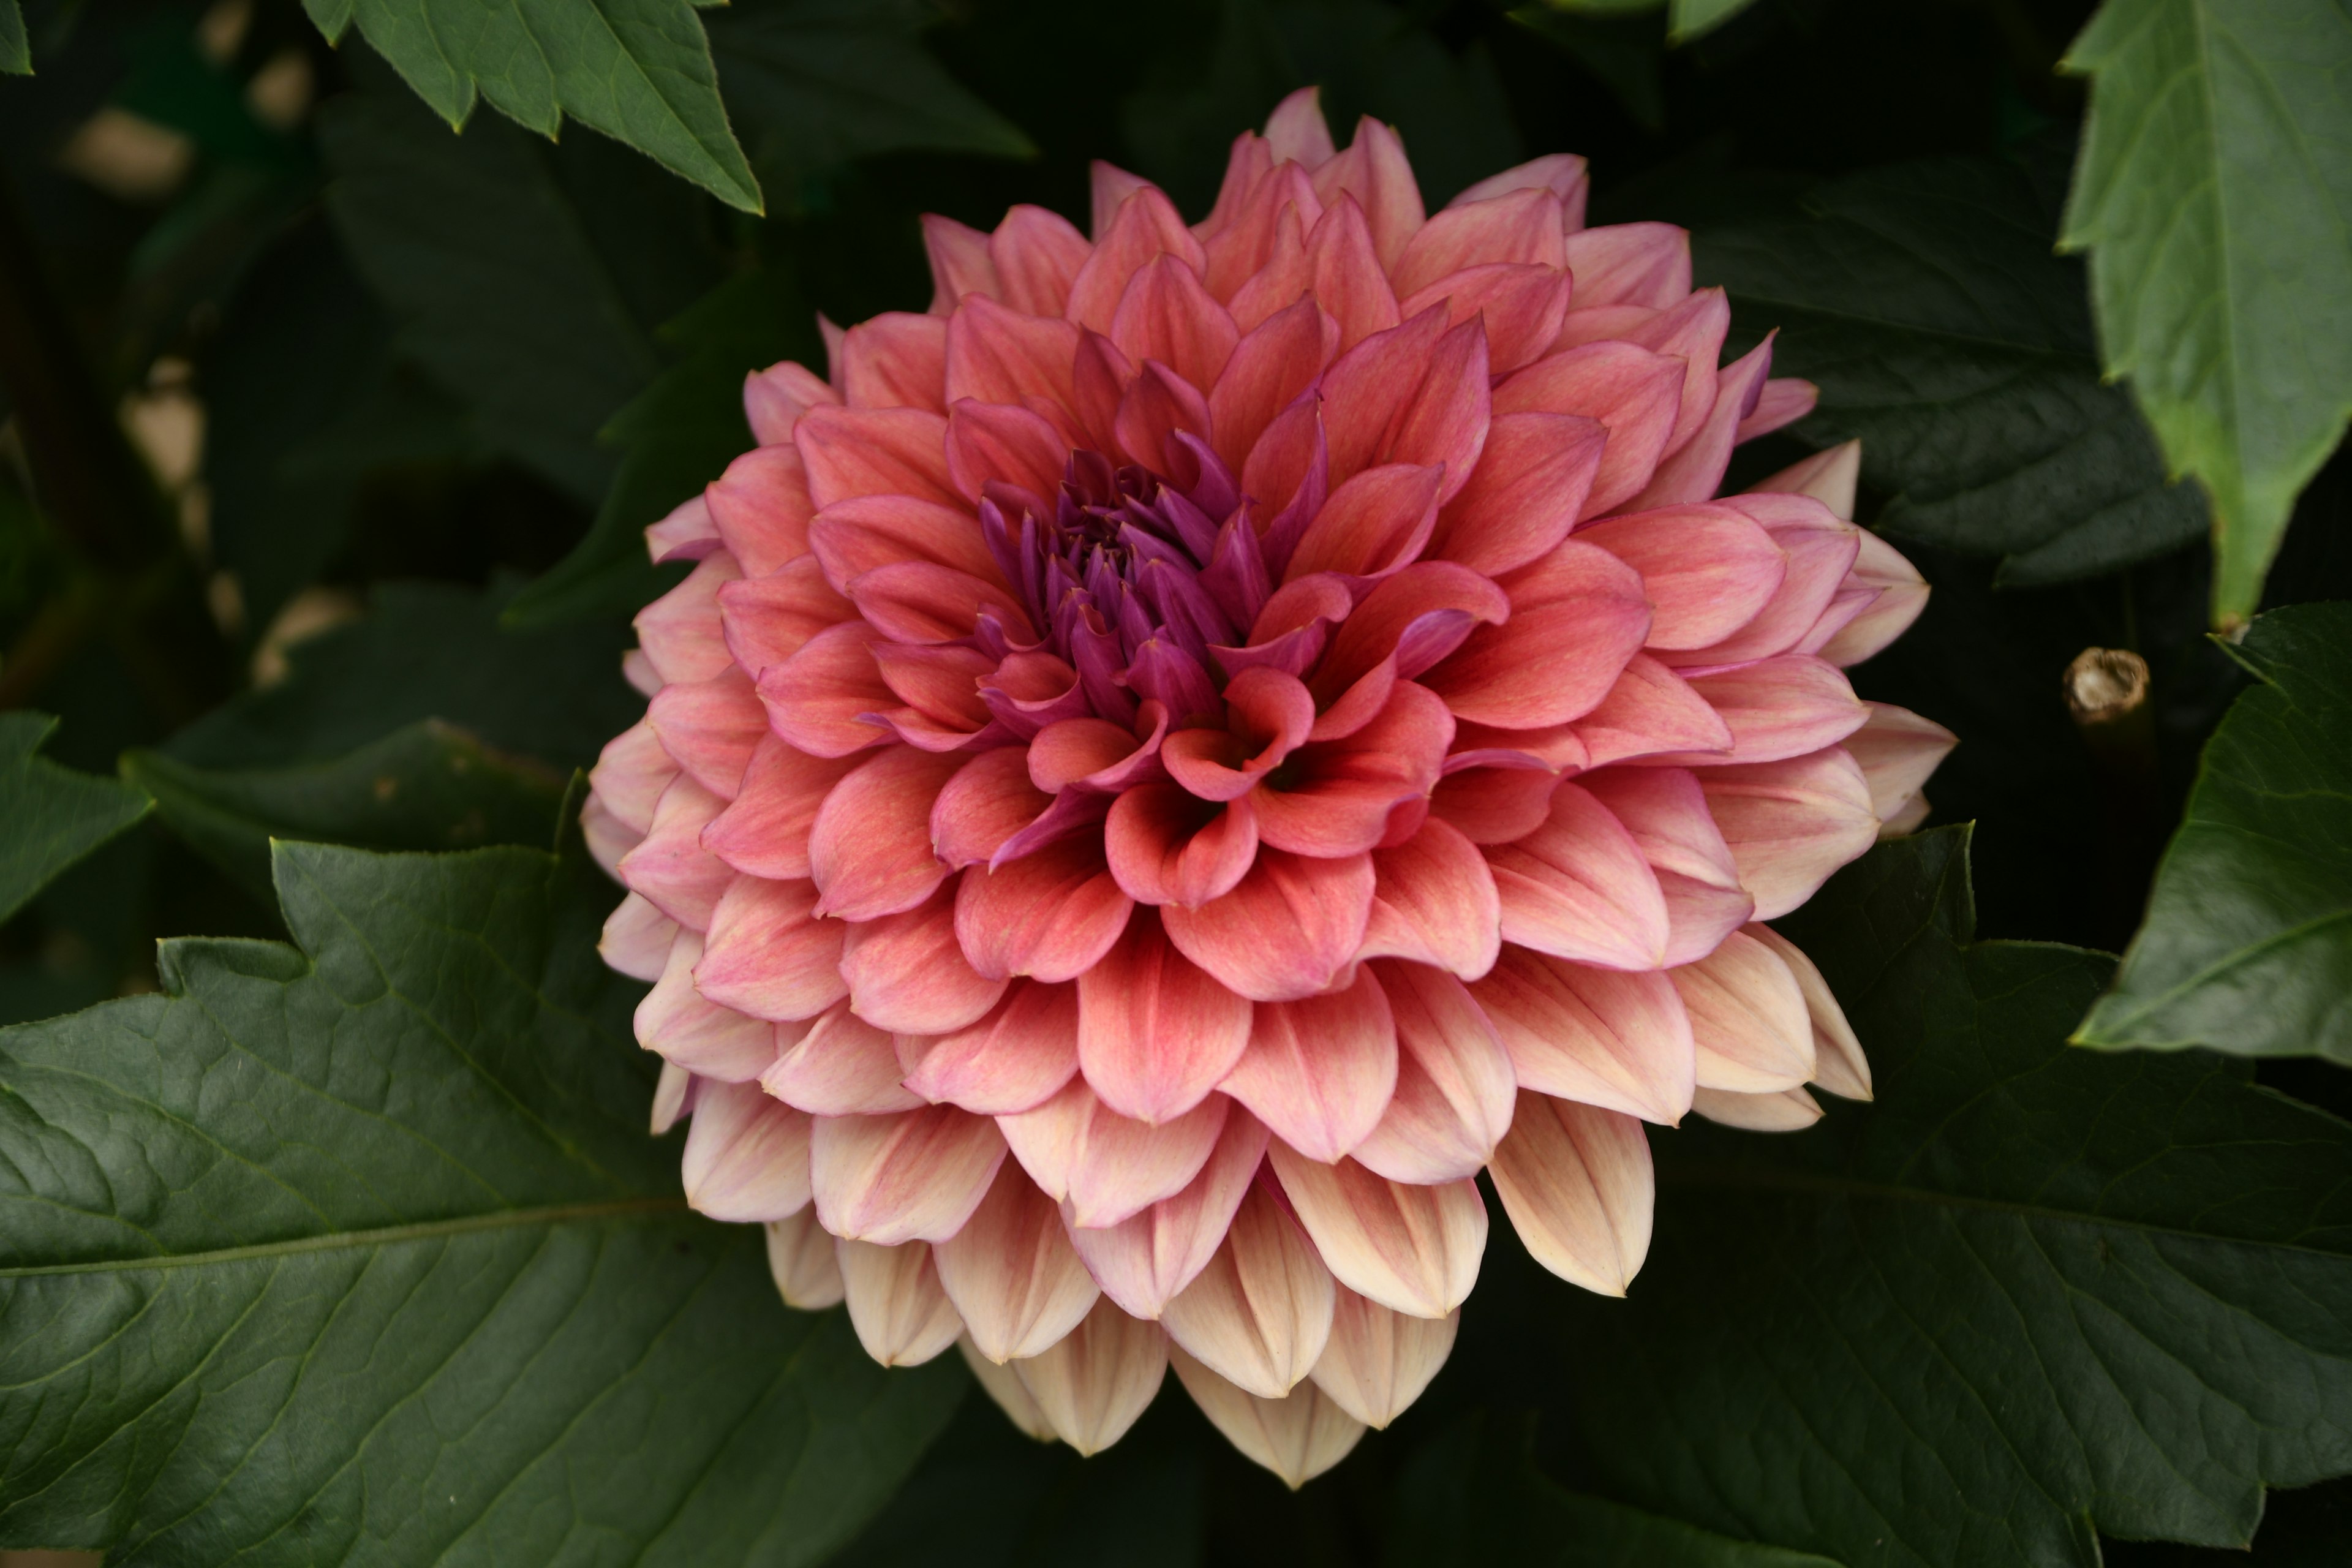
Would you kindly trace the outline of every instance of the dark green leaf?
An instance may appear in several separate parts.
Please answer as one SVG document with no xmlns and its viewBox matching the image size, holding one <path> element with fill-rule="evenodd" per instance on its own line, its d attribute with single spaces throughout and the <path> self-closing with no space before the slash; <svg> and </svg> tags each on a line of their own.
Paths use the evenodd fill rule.
<svg viewBox="0 0 2352 1568">
<path fill-rule="evenodd" d="M 2352 1470 L 2352 1125 L 2252 1085 L 2241 1066 L 2209 1057 L 2105 1056 L 2067 1047 L 2064 1036 L 2106 977 L 2105 956 L 2054 945 L 1971 942 L 1963 828 L 1880 845 L 1785 923 L 1833 985 L 1872 1057 L 1880 1098 L 1789 1138 L 1698 1129 L 1662 1135 L 1656 1244 L 1627 1304 L 1580 1301 L 1569 1324 L 1592 1458 L 1631 1501 L 1732 1534 L 1822 1552 L 1848 1564 L 2096 1565 L 2098 1534 L 2235 1546 L 2252 1535 L 2267 1485 L 2293 1487 Z"/>
<path fill-rule="evenodd" d="M 0 713 L 0 819 L 8 826 L 0 839 L 0 920 L 11 915 L 61 872 L 137 822 L 152 805 L 139 790 L 110 779 L 91 776 L 63 768 L 35 754 L 58 721 L 38 713 Z"/>
<path fill-rule="evenodd" d="M 1515 1568 L 1838 1568 L 1822 1557 L 1731 1539 L 1602 1499 L 1571 1492 L 1541 1472 L 1532 1459 L 1528 1432 L 1514 1433 L 1477 1411 L 1425 1442 L 1406 1465 L 1394 1493 L 1392 1526 L 1385 1536 L 1383 1561 L 1396 1568 L 1481 1568 L 1507 1563 Z"/>
<path fill-rule="evenodd" d="M 1509 18 L 1550 42 L 1607 87 L 1636 124 L 1654 133 L 1664 129 L 1664 37 L 1651 15 L 1588 14 L 1581 8 L 1572 12 L 1540 0 L 1508 12 Z"/>
<path fill-rule="evenodd" d="M 619 468 L 589 534 L 569 556 L 517 595 L 507 613 L 510 626 L 555 625 L 589 615 L 629 615 L 657 595 L 669 575 L 648 562 L 642 530 L 698 492 L 753 443 L 741 402 L 745 375 L 786 358 L 816 359 L 822 353 L 809 311 L 788 274 L 768 269 L 731 279 L 663 331 L 685 354 L 618 414 L 605 430 L 606 438 L 624 451 Z"/>
<path fill-rule="evenodd" d="M 728 125 L 709 47 L 691 0 L 303 0 L 310 16 L 331 42 L 352 25 L 452 128 L 464 125 L 479 97 L 520 125 L 552 138 L 567 115 L 638 150 L 743 211 L 760 211 L 760 190 Z"/>
<path fill-rule="evenodd" d="M 335 177 L 327 203 L 355 265 L 395 319 L 395 346 L 470 408 L 480 436 L 593 506 L 612 479 L 613 458 L 595 439 L 604 423 L 651 379 L 658 364 L 646 321 L 663 319 L 709 282 L 699 227 L 675 205 L 675 185 L 633 189 L 593 144 L 551 150 L 497 121 L 482 121 L 457 138 L 398 95 L 360 93 L 332 102 L 320 117 L 320 137 Z"/>
<path fill-rule="evenodd" d="M 2101 383 L 2080 266 L 2051 254 L 2056 217 L 2026 171 L 1989 161 L 1950 161 L 1888 167 L 1818 187 L 1805 199 L 1808 219 L 1701 229 L 1695 242 L 1699 279 L 1730 289 L 1738 329 L 1754 335 L 1779 327 L 1774 370 L 1817 382 L 1822 404 L 1798 433 L 1820 445 L 1861 437 L 1865 481 L 1895 496 L 1879 522 L 1888 531 L 1975 553 L 2003 555 L 2003 584 L 2043 584 L 2105 573 L 2179 547 L 2204 528 L 2203 504 L 2194 487 L 2168 484 L 2151 437 L 2123 392 Z"/>
<path fill-rule="evenodd" d="M 2352 604 L 2325 604 L 2277 609 L 2254 620 L 2234 654 L 2262 682 L 2241 695 L 2208 744 L 2186 816 L 2160 866 L 2145 922 L 2126 952 L 2111 993 L 2098 1000 L 2075 1037 L 2082 1045 L 2177 1050 L 2196 1045 L 2247 1056 L 2320 1055 L 2352 1066 Z"/>
<path fill-rule="evenodd" d="M 495 844 L 548 845 L 554 840 L 563 779 L 544 765 L 499 752 L 463 731 L 430 719 L 333 761 L 283 769 L 236 772 L 195 769 L 156 752 L 133 751 L 123 757 L 123 775 L 153 796 L 160 815 L 170 828 L 233 875 L 267 905 L 273 900 L 269 840 L 279 837 L 388 850 L 458 850 Z"/>
<path fill-rule="evenodd" d="M 1669 0 L 1669 35 L 1672 41 L 1678 44 L 1687 42 L 1712 31 L 1753 4 L 1755 0 Z"/>
<path fill-rule="evenodd" d="M 32 69 L 28 37 L 17 0 L 0 0 L 0 72 L 30 76 Z"/>
<path fill-rule="evenodd" d="M 2252 1552 L 2154 1544 L 2109 1547 L 2105 1568 L 2338 1568 L 2352 1557 L 2352 1482 L 2337 1481 L 2316 1487 L 2271 1495 Z"/>
<path fill-rule="evenodd" d="M 2107 371 L 2129 380 L 2175 470 L 2195 476 L 2212 496 L 2215 527 L 2214 616 L 2226 627 L 2252 615 L 2297 494 L 2334 450 L 2352 412 L 2352 14 L 2336 0 L 2108 0 L 2073 47 L 2064 68 L 2095 77 L 2077 181 L 2066 214 L 2064 243 L 2092 249 L 2091 274 Z"/>
<path fill-rule="evenodd" d="M 602 904 L 580 863 L 516 847 L 401 858 L 281 844 L 275 860 L 286 920 L 299 945 L 184 939 L 163 951 L 165 991 L 0 1036 L 0 1544 L 107 1548 L 109 1563 L 812 1563 L 850 1536 L 896 1486 L 950 1415 L 964 1384 L 951 1361 L 914 1373 L 883 1372 L 861 1353 L 841 1316 L 788 1313 L 774 1298 L 758 1227 L 711 1226 L 683 1209 L 674 1145 L 644 1134 L 651 1061 L 627 1039 L 634 987 L 604 971 L 589 943 Z"/>
<path fill-rule="evenodd" d="M 938 15 L 924 0 L 766 0 L 714 12 L 707 23 L 730 108 L 740 120 L 754 160 L 782 192 L 791 192 L 806 176 L 864 156 L 908 149 L 1012 157 L 1034 156 L 1036 150 L 1025 135 L 955 81 L 920 46 L 918 36 Z"/>
<path fill-rule="evenodd" d="M 391 584 L 376 591 L 369 616 L 298 645 L 290 653 L 291 675 L 279 685 L 245 694 L 174 737 L 163 751 L 182 764 L 209 770 L 260 770 L 335 760 L 404 726 L 436 718 L 466 729 L 491 746 L 537 759 L 560 772 L 592 762 L 604 742 L 642 715 L 643 700 L 621 679 L 618 662 L 630 639 L 625 627 L 609 621 L 542 631 L 506 631 L 499 618 L 511 588 L 486 593 L 448 584 Z"/>
</svg>

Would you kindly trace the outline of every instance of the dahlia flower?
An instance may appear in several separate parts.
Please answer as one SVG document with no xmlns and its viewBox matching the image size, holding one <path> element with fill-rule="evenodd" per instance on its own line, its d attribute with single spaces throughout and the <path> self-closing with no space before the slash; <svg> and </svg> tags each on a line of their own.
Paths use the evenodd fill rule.
<svg viewBox="0 0 2352 1568">
<path fill-rule="evenodd" d="M 628 668 L 650 705 L 594 770 L 589 843 L 630 891 L 604 929 L 606 960 L 651 984 L 635 1027 L 665 1061 L 654 1128 L 689 1115 L 683 1184 L 706 1215 L 765 1225 L 778 1288 L 798 1307 L 845 1302 L 863 1345 L 887 1365 L 960 1351 L 1020 1426 L 1091 1452 L 1117 1440 L 1174 1372 L 1240 1450 L 1298 1485 L 1416 1399 L 1446 1358 L 1487 1237 L 1481 1170 L 1533 1257 L 1580 1287 L 1622 1294 L 1647 1250 L 1654 1184 L 1643 1121 L 1795 1129 L 1821 1114 L 1806 1086 L 1866 1097 L 1864 1056 L 1812 964 L 1769 927 L 1883 833 L 1913 826 L 1949 734 L 1910 714 L 1857 700 L 1841 669 L 1890 642 L 1921 609 L 1926 586 L 1897 553 L 1850 522 L 1856 452 L 1828 452 L 1747 493 L 1715 499 L 1734 445 L 1804 414 L 1811 388 L 1768 377 L 1770 342 L 1725 365 L 1726 298 L 1692 288 L 1685 234 L 1659 223 L 1585 227 L 1583 161 L 1552 155 L 1491 177 L 1427 216 L 1399 138 L 1370 120 L 1337 152 L 1309 91 L 1237 140 L 1214 210 L 1193 226 L 1150 183 L 1098 165 L 1092 239 L 1050 211 L 1016 206 L 990 235 L 930 218 L 931 308 L 827 331 L 830 375 L 785 363 L 746 382 L 755 447 L 648 537 L 691 574 L 641 615 Z"/>
</svg>

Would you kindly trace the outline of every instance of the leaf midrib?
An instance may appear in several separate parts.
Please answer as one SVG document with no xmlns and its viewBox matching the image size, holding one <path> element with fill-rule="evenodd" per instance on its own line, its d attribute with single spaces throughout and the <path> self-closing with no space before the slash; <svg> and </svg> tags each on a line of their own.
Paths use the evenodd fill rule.
<svg viewBox="0 0 2352 1568">
<path fill-rule="evenodd" d="M 546 1227 L 572 1223 L 666 1216 L 690 1213 L 682 1195 L 548 1205 L 500 1211 L 408 1225 L 331 1233 L 254 1245 L 194 1253 L 0 1268 L 0 1281 L 34 1278 L 198 1268 L 309 1253 L 372 1248 L 496 1230 Z"/>
<path fill-rule="evenodd" d="M 2026 1219 L 2076 1225 L 2196 1241 L 2296 1253 L 2351 1264 L 2352 1255 L 2294 1242 L 2246 1237 L 2014 1201 L 1973 1196 L 1848 1178 L 1707 1163 L 1660 1166 L 1657 1178 L 1660 1187 L 1761 1190 L 1811 1194 L 2000 1214 Z"/>
</svg>

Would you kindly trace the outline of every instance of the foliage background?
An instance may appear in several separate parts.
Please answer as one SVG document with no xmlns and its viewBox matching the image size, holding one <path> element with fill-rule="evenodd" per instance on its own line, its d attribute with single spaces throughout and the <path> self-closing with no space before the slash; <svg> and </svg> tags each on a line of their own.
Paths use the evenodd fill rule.
<svg viewBox="0 0 2352 1568">
<path fill-rule="evenodd" d="M 2192 1563 L 2251 1538 L 2263 1568 L 2352 1554 L 2352 1223 L 2346 1215 L 2342 996 L 2352 989 L 2352 484 L 2341 437 L 2352 340 L 2352 26 L 2339 4 L 2114 0 L 2094 27 L 2087 0 L 1675 0 L 1673 8 L 1359 0 L 748 0 L 704 12 L 656 0 L 0 1 L 0 1023 L 64 1018 L 0 1039 L 0 1546 L 114 1547 L 113 1562 L 716 1561 L 886 1563 Z M 629 614 L 661 587 L 635 535 L 748 445 L 736 395 L 747 366 L 822 354 L 814 326 L 927 301 L 919 213 L 986 225 L 1017 200 L 1084 216 L 1087 159 L 1106 155 L 1204 209 L 1232 133 L 1309 81 L 1340 129 L 1368 111 L 1401 126 L 1433 206 L 1484 173 L 1555 149 L 1591 158 L 1595 221 L 1665 217 L 1694 228 L 1700 279 L 1732 289 L 1737 333 L 1780 329 L 1778 366 L 1823 386 L 1814 417 L 1740 454 L 1735 484 L 1849 435 L 1864 438 L 1863 519 L 1895 537 L 1936 585 L 1921 625 L 1855 680 L 1962 736 L 1932 791 L 1941 832 L 1864 860 L 1802 917 L 1879 1067 L 1884 1100 L 1790 1142 L 1666 1133 L 1659 1249 L 1627 1304 L 1578 1300 L 1496 1234 L 1452 1366 L 1412 1413 L 1296 1497 L 1238 1458 L 1175 1396 L 1092 1464 L 1019 1439 L 950 1365 L 887 1377 L 864 1364 L 838 1318 L 785 1313 L 741 1237 L 662 1210 L 681 1262 L 576 1287 L 590 1321 L 627 1324 L 670 1288 L 705 1316 L 539 1374 L 554 1423 L 491 1430 L 478 1464 L 573 1485 L 428 1511 L 434 1464 L 380 1440 L 325 1480 L 215 1458 L 269 1452 L 264 1404 L 336 1454 L 340 1399 L 387 1411 L 481 1375 L 453 1360 L 352 1361 L 333 1398 L 305 1374 L 253 1406 L 274 1365 L 335 1359 L 291 1310 L 234 1376 L 213 1311 L 245 1287 L 199 1271 L 68 1355 L 94 1259 L 191 1256 L 452 1220 L 614 1259 L 646 1238 L 609 1215 L 674 1200 L 674 1147 L 623 1138 L 647 1076 L 625 1039 L 629 989 L 583 957 L 604 894 L 563 847 L 567 779 L 634 715 L 617 668 Z M 514 1166 L 495 1118 L 409 1126 L 489 1194 L 362 1204 L 292 1158 L 366 1060 L 514 1093 L 585 1163 Z M 2126 753 L 2085 743 L 2061 700 L 2060 672 L 2086 646 L 2136 649 L 2154 670 L 2151 733 Z M 183 1135 L 270 1172 L 303 1213 L 189 1182 L 194 1212 L 138 1213 L 124 1176 Z M 2268 920 L 2306 935 L 2274 979 L 2149 1033 L 2168 970 L 2272 940 Z M 523 1362 L 557 1330 L 432 1294 L 386 1342 L 506 1344 Z M 247 1070 L 302 1079 L 271 1140 L 217 1117 Z M 2217 75 L 2200 119 L 2160 89 L 2212 37 L 2271 94 Z M 2107 999 L 2108 961 L 2140 928 L 2161 850 L 2190 816 L 2153 908 L 2189 935 L 2142 942 Z M 352 1280 L 289 1287 L 362 1304 L 402 1244 L 373 1241 Z M 370 1191 L 398 1192 L 414 1153 L 359 1138 Z M 195 1405 L 141 1402 L 134 1369 L 178 1366 Z M 581 1484 L 681 1500 L 591 1521 Z M 534 75 L 494 26 L 529 22 L 549 64 Z M 2243 1052 L 2099 1056 L 2066 1040 L 2084 1040 Z M 2234 879 L 2256 891 L 2224 921 L 2200 893 Z M 2226 650 L 2207 628 L 2294 605 Z M 2143 244 L 2163 216 L 2219 249 Z M 621 1410 L 653 1363 L 675 1397 Z M 471 1068 L 433 1057 L 417 1036 L 468 1039 Z M 109 1224 L 57 1221 L 61 1193 Z"/>
</svg>

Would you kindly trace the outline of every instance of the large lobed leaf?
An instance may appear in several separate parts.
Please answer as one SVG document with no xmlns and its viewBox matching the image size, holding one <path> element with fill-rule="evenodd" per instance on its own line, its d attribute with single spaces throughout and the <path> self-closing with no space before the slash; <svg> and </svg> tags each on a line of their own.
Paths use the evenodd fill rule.
<svg viewBox="0 0 2352 1568">
<path fill-rule="evenodd" d="M 58 875 L 140 820 L 152 804 L 141 791 L 112 780 L 80 773 L 35 755 L 58 721 L 43 714 L 16 712 L 0 714 L 0 821 L 7 825 L 0 838 L 0 921 L 13 914 Z"/>
<path fill-rule="evenodd" d="M 331 42 L 353 26 L 452 127 L 464 125 L 479 97 L 531 131 L 552 138 L 567 115 L 644 153 L 743 211 L 761 210 L 759 186 L 728 124 L 709 47 L 691 0 L 304 0 L 305 9 Z"/>
<path fill-rule="evenodd" d="M 2093 1007 L 2075 1038 L 2095 1047 L 2175 1049 L 2197 1046 L 2252 1056 L 2317 1054 L 2352 1066 L 2352 604 L 2325 604 L 2281 608 L 2255 619 L 2232 654 L 2262 682 L 2242 695 L 2208 743 L 2186 814 L 2158 872 L 2146 921 L 2125 956 L 2112 990 Z"/>
<path fill-rule="evenodd" d="M 2196 476 L 2212 496 L 2216 557 L 2212 613 L 2227 627 L 2252 615 L 2297 494 L 2336 446 L 2352 412 L 2352 15 L 2336 0 L 2108 0 L 2073 47 L 2065 68 L 2095 77 L 2081 161 L 2067 215 L 2065 244 L 2090 247 L 2093 290 L 2108 372 L 2129 379 L 2175 469 Z"/>
<path fill-rule="evenodd" d="M 2105 957 L 2056 945 L 1972 942 L 1963 829 L 1886 843 L 1837 878 L 1786 926 L 1825 973 L 1871 1053 L 1880 1096 L 1873 1107 L 1838 1109 L 1808 1134 L 1779 1139 L 1700 1129 L 1663 1136 L 1656 1246 L 1627 1303 L 1583 1305 L 1570 1326 L 1593 1457 L 1631 1501 L 1727 1533 L 1822 1552 L 1847 1564 L 2096 1565 L 2099 1535 L 2243 1545 L 2262 1515 L 2264 1491 L 2352 1471 L 2352 1125 L 2252 1085 L 2241 1066 L 2207 1057 L 2108 1057 L 2068 1047 L 2064 1036 L 2106 977 Z"/>
<path fill-rule="evenodd" d="M 2178 548 L 2203 531 L 2205 507 L 2194 486 L 2168 484 L 2155 443 L 2124 392 L 2102 383 L 2080 265 L 2051 254 L 2057 213 L 2030 169 L 1988 160 L 1946 160 L 1878 169 L 1820 186 L 1806 197 L 1807 218 L 1701 228 L 1694 238 L 1699 280 L 1729 288 L 1739 330 L 1753 335 L 1778 327 L 1774 369 L 1817 382 L 1822 402 L 1799 432 L 1822 445 L 1860 437 L 1866 480 L 1895 498 L 1877 522 L 1888 531 L 1971 553 L 2001 555 L 2003 584 L 2040 584 L 2099 574 Z"/>
<path fill-rule="evenodd" d="M 814 1563 L 850 1535 L 898 1483 L 950 1413 L 963 1383 L 951 1365 L 887 1374 L 861 1354 L 841 1317 L 792 1314 L 776 1303 L 757 1227 L 713 1226 L 687 1212 L 676 1188 L 675 1148 L 644 1135 L 651 1067 L 626 1039 L 633 987 L 604 970 L 589 944 L 599 900 L 581 863 L 517 847 L 418 857 L 279 844 L 277 882 L 297 945 L 184 939 L 164 947 L 164 992 L 0 1034 L 0 1544 L 106 1548 L 110 1564 Z"/>
</svg>

